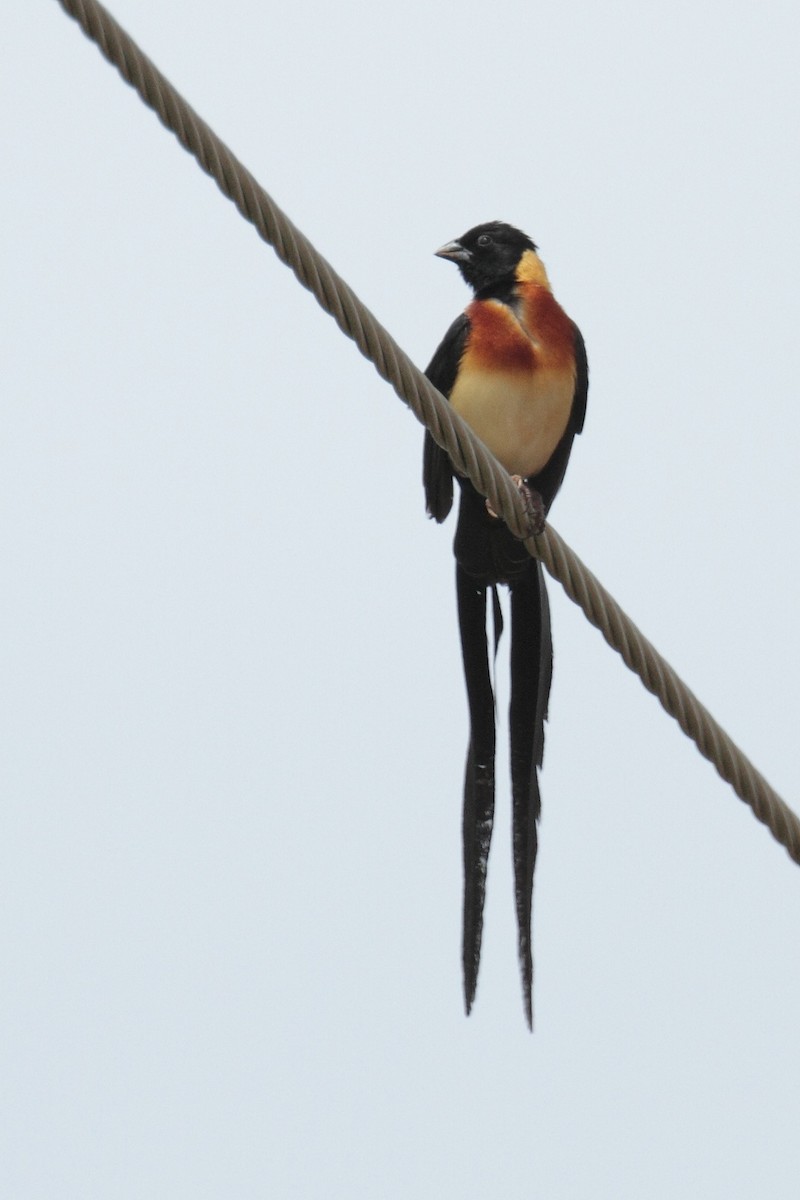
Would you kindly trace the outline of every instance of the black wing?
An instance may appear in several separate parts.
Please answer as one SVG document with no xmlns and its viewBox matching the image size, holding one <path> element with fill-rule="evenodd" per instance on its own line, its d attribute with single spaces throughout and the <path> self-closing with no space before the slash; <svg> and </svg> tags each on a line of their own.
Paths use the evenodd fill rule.
<svg viewBox="0 0 800 1200">
<path fill-rule="evenodd" d="M 426 430 L 423 455 L 423 479 L 426 501 L 426 511 L 438 522 L 443 522 L 452 508 L 453 489 L 453 471 L 448 455 L 433 439 Z M 425 373 L 430 382 L 444 395 L 448 398 L 453 387 L 468 338 L 470 326 L 468 317 L 463 312 L 452 324 L 435 353 Z"/>
<path fill-rule="evenodd" d="M 572 425 L 576 434 L 583 432 L 586 413 L 588 390 L 588 365 L 587 354 L 583 337 L 577 326 L 573 325 L 575 337 L 576 385 L 570 424 Z"/>
</svg>

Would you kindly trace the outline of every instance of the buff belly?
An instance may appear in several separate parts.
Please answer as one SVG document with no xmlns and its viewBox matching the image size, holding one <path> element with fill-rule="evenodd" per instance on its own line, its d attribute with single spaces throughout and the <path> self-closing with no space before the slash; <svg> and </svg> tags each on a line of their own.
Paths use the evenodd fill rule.
<svg viewBox="0 0 800 1200">
<path fill-rule="evenodd" d="M 473 369 L 460 372 L 450 398 L 452 406 L 488 447 L 509 473 L 527 477 L 537 474 L 547 464 L 566 429 L 570 416 L 575 384 L 573 371 L 539 369 L 534 372 L 501 373 Z"/>
</svg>

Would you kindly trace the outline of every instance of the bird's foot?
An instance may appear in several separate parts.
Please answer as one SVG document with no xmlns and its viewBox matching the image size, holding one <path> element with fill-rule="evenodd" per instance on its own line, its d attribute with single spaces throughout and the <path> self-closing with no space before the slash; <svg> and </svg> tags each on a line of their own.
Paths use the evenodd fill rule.
<svg viewBox="0 0 800 1200">
<path fill-rule="evenodd" d="M 532 531 L 536 536 L 540 535 L 544 530 L 546 522 L 546 513 L 543 498 L 537 490 L 530 488 L 520 476 L 514 475 L 512 479 L 516 486 L 522 499 L 526 515 L 531 525 Z"/>
<path fill-rule="evenodd" d="M 539 492 L 534 489 L 529 488 L 525 481 L 521 476 L 515 474 L 510 477 L 519 492 L 522 499 L 526 515 L 531 525 L 532 531 L 536 537 L 543 532 L 546 522 L 546 516 L 543 499 Z M 488 500 L 486 500 L 486 510 L 491 517 L 498 519 L 498 515 L 493 510 Z"/>
</svg>

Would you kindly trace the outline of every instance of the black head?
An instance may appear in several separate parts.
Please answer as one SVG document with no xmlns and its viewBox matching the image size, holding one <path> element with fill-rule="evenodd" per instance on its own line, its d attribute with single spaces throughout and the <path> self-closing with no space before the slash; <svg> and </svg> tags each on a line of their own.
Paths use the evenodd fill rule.
<svg viewBox="0 0 800 1200">
<path fill-rule="evenodd" d="M 505 223 L 495 221 L 476 226 L 458 239 L 443 246 L 435 253 L 440 257 L 454 261 L 468 284 L 477 292 L 504 282 L 513 280 L 516 267 L 525 251 L 536 251 L 537 247 L 529 237 L 517 229 Z"/>
</svg>

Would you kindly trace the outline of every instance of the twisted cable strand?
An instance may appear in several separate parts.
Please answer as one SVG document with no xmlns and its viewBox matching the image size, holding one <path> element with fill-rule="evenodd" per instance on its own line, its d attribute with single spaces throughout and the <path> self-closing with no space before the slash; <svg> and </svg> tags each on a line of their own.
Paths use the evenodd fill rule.
<svg viewBox="0 0 800 1200">
<path fill-rule="evenodd" d="M 58 0 L 62 6 L 181 143 L 295 275 L 390 384 L 447 453 L 459 474 L 466 475 L 533 555 L 540 557 L 548 570 L 643 683 L 752 810 L 800 865 L 800 821 L 569 547 L 550 525 L 537 538 L 533 535 L 519 495 L 506 472 L 345 283 L 251 175 L 97 0 Z"/>
<path fill-rule="evenodd" d="M 693 740 L 703 756 L 713 763 L 719 774 L 751 808 L 758 819 L 767 826 L 795 862 L 800 863 L 800 821 L 693 693 L 551 525 L 536 540 L 537 551 L 549 573 L 561 582 L 568 596 L 581 607 L 590 622 L 600 630 L 608 644 L 618 652 L 628 667 L 637 674 L 646 688 L 658 698 L 666 712 L 676 720 L 683 732 Z"/>
</svg>

